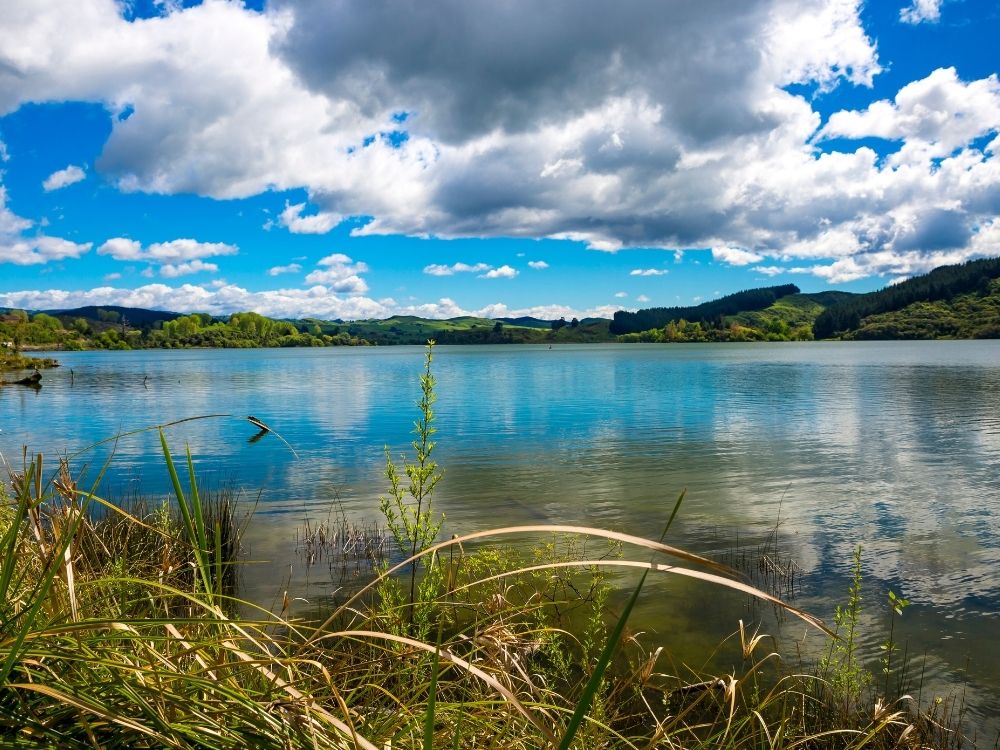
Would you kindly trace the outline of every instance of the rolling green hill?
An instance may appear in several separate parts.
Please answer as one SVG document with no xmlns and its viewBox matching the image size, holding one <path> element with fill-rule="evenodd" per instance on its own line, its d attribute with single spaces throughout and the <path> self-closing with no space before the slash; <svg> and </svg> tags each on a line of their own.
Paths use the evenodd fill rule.
<svg viewBox="0 0 1000 750">
<path fill-rule="evenodd" d="M 746 311 L 763 310 L 782 297 L 799 293 L 800 289 L 793 284 L 743 290 L 691 307 L 652 308 L 642 309 L 632 312 L 621 310 L 616 312 L 609 330 L 615 334 L 639 333 L 653 329 L 660 328 L 672 322 L 689 321 L 721 322 L 723 316 L 734 315 Z"/>
<path fill-rule="evenodd" d="M 832 291 L 816 293 L 801 293 L 795 285 L 743 291 L 693 308 L 671 308 L 657 310 L 655 315 L 668 320 L 664 326 L 639 332 L 631 332 L 617 337 L 622 342 L 658 342 L 671 343 L 811 340 L 813 336 L 813 322 L 829 306 L 847 301 L 857 295 L 848 292 Z M 638 319 L 646 320 L 645 311 L 635 313 Z M 677 317 L 675 311 L 680 311 L 692 317 Z M 784 294 L 775 298 L 775 292 Z M 737 309 L 745 304 L 747 309 Z"/>
</svg>

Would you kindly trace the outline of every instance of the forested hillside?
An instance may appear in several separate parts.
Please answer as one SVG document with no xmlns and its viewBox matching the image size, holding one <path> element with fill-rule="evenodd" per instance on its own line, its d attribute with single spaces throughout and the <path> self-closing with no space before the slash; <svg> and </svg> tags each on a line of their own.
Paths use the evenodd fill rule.
<svg viewBox="0 0 1000 750">
<path fill-rule="evenodd" d="M 971 261 L 960 265 L 942 266 L 925 275 L 919 276 L 872 293 L 859 295 L 830 306 L 817 317 L 813 328 L 816 339 L 845 335 L 855 337 L 852 333 L 866 325 L 865 318 L 902 310 L 915 303 L 943 302 L 950 303 L 956 296 L 974 292 L 982 296 L 988 296 L 991 292 L 991 282 L 1000 276 L 1000 257 Z M 970 320 L 963 330 L 975 331 L 976 320 Z M 891 338 L 889 326 L 881 338 Z M 896 319 L 898 323 L 905 315 Z"/>
<path fill-rule="evenodd" d="M 713 319 L 688 320 L 683 318 L 669 321 L 665 326 L 640 332 L 621 335 L 618 340 L 626 343 L 639 342 L 672 343 L 780 341 L 800 341 L 813 339 L 812 327 L 814 320 L 827 306 L 854 296 L 846 292 L 830 291 L 812 294 L 796 293 L 779 298 L 763 309 L 744 311 L 731 315 L 720 315 Z"/>
<path fill-rule="evenodd" d="M 610 333 L 617 334 L 637 333 L 663 327 L 671 322 L 686 321 L 712 323 L 717 322 L 724 316 L 736 315 L 743 312 L 763 310 L 771 305 L 780 298 L 799 293 L 800 289 L 793 284 L 789 284 L 741 291 L 692 307 L 651 308 L 639 310 L 635 312 L 617 311 L 610 326 Z"/>
<path fill-rule="evenodd" d="M 844 333 L 842 338 L 857 340 L 967 338 L 1000 338 L 1000 278 L 990 280 L 976 291 L 956 295 L 948 299 L 915 302 L 900 310 L 872 315 L 865 317 L 857 329 Z"/>
</svg>

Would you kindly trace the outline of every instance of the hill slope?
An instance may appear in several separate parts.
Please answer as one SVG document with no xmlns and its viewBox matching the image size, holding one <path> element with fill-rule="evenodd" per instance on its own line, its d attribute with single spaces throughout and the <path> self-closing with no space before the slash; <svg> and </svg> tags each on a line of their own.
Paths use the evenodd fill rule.
<svg viewBox="0 0 1000 750">
<path fill-rule="evenodd" d="M 635 312 L 617 311 L 610 327 L 611 333 L 616 334 L 636 333 L 662 327 L 671 322 L 688 321 L 717 321 L 721 316 L 734 315 L 743 312 L 763 310 L 782 297 L 799 293 L 800 289 L 793 284 L 745 290 L 691 307 L 654 308 L 642 309 Z"/>
<path fill-rule="evenodd" d="M 1000 277 L 1000 258 L 987 258 L 958 265 L 942 266 L 928 273 L 872 293 L 860 295 L 831 306 L 818 316 L 814 325 L 815 338 L 847 337 L 865 325 L 865 318 L 900 311 L 916 303 L 944 302 L 949 303 L 954 297 L 975 292 L 983 296 L 990 295 L 991 281 Z M 971 331 L 974 326 L 974 319 L 965 328 Z"/>
<path fill-rule="evenodd" d="M 863 318 L 857 328 L 842 335 L 845 339 L 860 340 L 971 338 L 1000 338 L 1000 278 L 989 280 L 989 284 L 976 291 L 954 296 L 950 299 L 915 302 L 899 310 L 871 315 Z"/>
</svg>

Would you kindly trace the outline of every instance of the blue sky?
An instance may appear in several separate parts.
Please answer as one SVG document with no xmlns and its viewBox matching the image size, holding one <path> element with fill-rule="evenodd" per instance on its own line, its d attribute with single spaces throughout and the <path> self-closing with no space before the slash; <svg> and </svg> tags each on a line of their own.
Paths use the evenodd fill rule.
<svg viewBox="0 0 1000 750">
<path fill-rule="evenodd" d="M 1000 87 L 994 43 L 1000 36 L 1000 10 L 982 0 L 748 0 L 744 2 L 665 0 L 554 0 L 550 2 L 455 0 L 400 6 L 387 0 L 334 3 L 318 0 L 172 2 L 165 0 L 13 0 L 0 27 L 0 306 L 43 308 L 119 304 L 219 313 L 250 309 L 277 316 L 380 317 L 398 313 L 429 315 L 609 315 L 614 309 L 686 304 L 745 288 L 792 281 L 805 290 L 870 290 L 946 263 L 1000 254 Z"/>
</svg>

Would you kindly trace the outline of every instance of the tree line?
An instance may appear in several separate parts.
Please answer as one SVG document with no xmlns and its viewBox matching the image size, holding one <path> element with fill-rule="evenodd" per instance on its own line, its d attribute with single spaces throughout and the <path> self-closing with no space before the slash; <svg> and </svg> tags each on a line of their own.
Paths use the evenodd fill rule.
<svg viewBox="0 0 1000 750">
<path fill-rule="evenodd" d="M 284 321 L 272 319 L 253 312 L 236 313 L 223 320 L 201 313 L 177 317 L 171 320 L 156 320 L 137 327 L 128 317 L 116 311 L 100 310 L 94 318 L 60 316 L 41 313 L 30 315 L 22 310 L 12 310 L 0 315 L 0 345 L 17 350 L 23 347 L 46 347 L 66 349 L 121 349 L 202 347 L 219 348 L 294 347 L 314 347 L 348 345 L 364 345 L 368 342 L 336 327 L 326 329 L 315 321 Z"/>
</svg>

